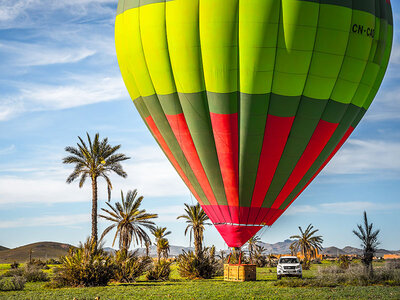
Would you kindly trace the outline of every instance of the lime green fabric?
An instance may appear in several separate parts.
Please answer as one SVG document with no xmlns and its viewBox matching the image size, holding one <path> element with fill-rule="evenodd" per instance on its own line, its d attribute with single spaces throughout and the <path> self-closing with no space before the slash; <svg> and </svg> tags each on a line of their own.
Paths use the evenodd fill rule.
<svg viewBox="0 0 400 300">
<path fill-rule="evenodd" d="M 294 117 L 293 125 L 263 206 L 270 207 L 290 176 L 308 144 L 320 120 L 339 125 L 323 151 L 281 207 L 289 203 L 312 177 L 339 142 L 350 126 L 356 126 L 372 102 L 382 82 L 389 62 L 393 37 L 393 17 L 390 4 L 383 0 L 156 0 L 119 0 L 115 28 L 116 51 L 121 72 L 126 86 L 142 118 L 151 117 L 169 148 L 204 203 L 208 202 L 173 132 L 166 116 L 183 114 L 198 155 L 217 202 L 223 206 L 227 203 L 210 113 L 237 116 L 238 123 L 239 206 L 250 206 L 258 169 L 268 115 L 284 118 Z"/>
</svg>

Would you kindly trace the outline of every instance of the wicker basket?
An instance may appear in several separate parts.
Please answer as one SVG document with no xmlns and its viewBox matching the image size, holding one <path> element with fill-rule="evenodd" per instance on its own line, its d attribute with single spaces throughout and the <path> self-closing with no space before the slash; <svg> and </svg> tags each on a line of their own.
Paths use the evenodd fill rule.
<svg viewBox="0 0 400 300">
<path fill-rule="evenodd" d="M 256 279 L 256 265 L 244 264 L 224 264 L 224 280 L 227 281 L 255 281 Z"/>
</svg>

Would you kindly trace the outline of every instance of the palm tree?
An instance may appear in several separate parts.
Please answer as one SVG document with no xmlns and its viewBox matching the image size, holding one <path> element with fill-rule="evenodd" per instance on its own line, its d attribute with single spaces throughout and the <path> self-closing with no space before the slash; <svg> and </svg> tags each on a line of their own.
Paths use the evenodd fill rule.
<svg viewBox="0 0 400 300">
<path fill-rule="evenodd" d="M 95 243 L 97 243 L 97 202 L 98 198 L 97 183 L 98 178 L 100 177 L 104 178 L 107 184 L 108 198 L 110 201 L 112 185 L 109 175 L 113 172 L 126 179 L 127 175 L 119 162 L 129 159 L 130 158 L 120 153 L 115 152 L 120 149 L 121 145 L 114 146 L 108 145 L 108 138 L 104 138 L 101 142 L 99 139 L 99 134 L 96 133 L 93 143 L 88 133 L 87 132 L 88 145 L 78 136 L 80 143 L 77 143 L 77 148 L 69 146 L 65 148 L 65 151 L 70 152 L 69 156 L 63 158 L 63 164 L 75 164 L 75 169 L 68 177 L 66 181 L 69 185 L 71 183 L 80 177 L 79 186 L 81 189 L 87 178 L 90 177 L 92 185 L 92 237 Z"/>
<path fill-rule="evenodd" d="M 164 238 L 162 238 L 158 240 L 157 246 L 160 250 L 160 254 L 162 255 L 164 259 L 167 259 L 168 257 L 169 251 L 170 253 L 170 248 L 168 239 Z"/>
<path fill-rule="evenodd" d="M 295 250 L 296 252 L 295 246 L 294 248 L 293 242 L 289 247 L 291 255 L 294 256 L 296 255 Z"/>
<path fill-rule="evenodd" d="M 204 236 L 205 225 L 212 225 L 206 222 L 209 218 L 201 207 L 200 204 L 192 205 L 185 204 L 185 214 L 177 217 L 178 219 L 182 218 L 186 220 L 187 226 L 185 230 L 185 236 L 190 229 L 190 244 L 192 240 L 192 234 L 194 238 L 195 254 L 197 258 L 201 253 Z"/>
<path fill-rule="evenodd" d="M 137 193 L 136 189 L 132 191 L 128 191 L 125 199 L 122 190 L 121 193 L 121 202 L 116 202 L 114 207 L 110 203 L 106 203 L 110 210 L 102 208 L 102 211 L 108 214 L 99 216 L 114 223 L 106 228 L 102 234 L 101 239 L 110 231 L 116 227 L 117 228 L 112 245 L 114 246 L 117 237 L 119 237 L 119 248 L 127 251 L 133 240 L 137 244 L 144 242 L 150 241 L 149 237 L 142 227 L 147 228 L 151 230 L 155 228 L 155 224 L 151 219 L 157 218 L 158 214 L 147 214 L 145 209 L 140 209 L 140 206 L 144 198 L 141 196 L 136 199 Z"/>
<path fill-rule="evenodd" d="M 171 234 L 171 231 L 165 231 L 168 229 L 165 227 L 158 227 L 158 226 L 152 229 L 151 228 L 151 232 L 155 238 L 155 244 L 157 247 L 157 251 L 158 261 L 159 263 L 162 252 L 162 244 L 163 242 L 160 241 L 164 239 L 168 241 L 165 237 L 170 234 Z"/>
<path fill-rule="evenodd" d="M 296 253 L 300 249 L 301 254 L 304 256 L 304 262 L 303 264 L 305 269 L 309 268 L 309 260 L 317 255 L 318 251 L 322 250 L 322 243 L 323 241 L 322 236 L 315 236 L 314 234 L 319 231 L 318 229 L 314 230 L 312 229 L 314 228 L 310 223 L 304 232 L 299 225 L 300 235 L 296 235 L 289 237 L 292 239 L 298 239 L 292 243 L 293 247 Z"/>
<path fill-rule="evenodd" d="M 248 240 L 247 245 L 249 253 L 250 261 L 253 265 L 253 257 L 255 253 L 256 249 L 257 246 L 261 239 L 257 236 L 254 236 Z"/>
<path fill-rule="evenodd" d="M 378 235 L 380 232 L 379 228 L 373 232 L 373 223 L 368 223 L 367 214 L 365 210 L 363 214 L 364 220 L 364 224 L 362 225 L 358 224 L 357 227 L 358 231 L 354 230 L 353 229 L 353 233 L 362 241 L 361 245 L 363 248 L 363 254 L 362 261 L 365 267 L 365 271 L 371 278 L 373 275 L 373 268 L 372 263 L 374 255 L 377 250 L 377 246 L 381 243 L 378 240 Z"/>
<path fill-rule="evenodd" d="M 150 251 L 151 241 L 149 240 L 147 241 L 145 241 L 145 256 L 148 257 L 149 257 Z"/>
<path fill-rule="evenodd" d="M 273 265 L 274 265 L 277 258 L 277 257 L 272 254 L 268 254 L 266 257 L 266 263 L 268 267 L 273 267 Z"/>
</svg>

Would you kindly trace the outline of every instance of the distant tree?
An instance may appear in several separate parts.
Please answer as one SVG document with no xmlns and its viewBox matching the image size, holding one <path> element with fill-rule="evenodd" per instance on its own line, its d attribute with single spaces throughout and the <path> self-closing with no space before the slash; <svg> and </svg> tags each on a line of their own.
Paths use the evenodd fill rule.
<svg viewBox="0 0 400 300">
<path fill-rule="evenodd" d="M 254 264 L 254 259 L 253 261 L 254 255 L 255 253 L 259 242 L 261 241 L 260 237 L 256 236 L 254 236 L 250 238 L 247 243 L 247 247 L 249 252 L 249 257 L 251 265 L 252 264 Z"/>
<path fill-rule="evenodd" d="M 204 237 L 204 231 L 206 225 L 212 225 L 206 222 L 209 218 L 198 203 L 195 205 L 191 205 L 185 204 L 185 214 L 177 217 L 177 219 L 185 219 L 187 224 L 188 224 L 185 230 L 185 236 L 190 230 L 190 244 L 192 240 L 192 234 L 194 238 L 195 255 L 197 256 L 201 255 L 203 246 L 202 245 Z"/>
<path fill-rule="evenodd" d="M 350 265 L 350 260 L 348 256 L 346 255 L 340 255 L 338 259 L 339 267 L 343 269 L 348 269 Z"/>
<path fill-rule="evenodd" d="M 145 253 L 146 257 L 149 257 L 150 253 L 150 251 L 151 241 L 149 240 L 147 241 L 145 241 Z"/>
<path fill-rule="evenodd" d="M 167 259 L 170 251 L 170 247 L 168 239 L 164 238 L 162 238 L 158 240 L 157 247 L 158 248 L 160 249 L 160 253 L 163 258 L 166 259 Z"/>
<path fill-rule="evenodd" d="M 170 234 L 171 234 L 171 231 L 167 231 L 167 228 L 165 227 L 158 227 L 158 226 L 152 229 L 151 228 L 151 232 L 155 238 L 155 244 L 157 247 L 157 253 L 158 261 L 159 263 L 162 253 L 162 244 L 161 240 L 164 239 L 168 241 L 165 237 Z"/>
<path fill-rule="evenodd" d="M 148 214 L 145 209 L 140 209 L 140 206 L 144 198 L 141 196 L 136 199 L 137 193 L 136 189 L 132 191 L 128 191 L 125 199 L 122 190 L 121 193 L 121 202 L 116 202 L 114 206 L 106 202 L 106 204 L 110 210 L 102 208 L 102 210 L 108 215 L 101 215 L 99 216 L 114 223 L 106 228 L 102 234 L 101 239 L 114 228 L 117 228 L 112 245 L 114 246 L 117 236 L 119 239 L 119 248 L 128 251 L 133 240 L 137 244 L 150 241 L 149 237 L 142 227 L 146 228 L 151 230 L 155 228 L 155 223 L 151 219 L 157 218 L 158 214 Z"/>
<path fill-rule="evenodd" d="M 296 249 L 294 247 L 293 242 L 289 247 L 291 255 L 294 256 L 296 255 L 295 251 Z"/>
<path fill-rule="evenodd" d="M 308 269 L 310 264 L 310 259 L 315 258 L 318 252 L 322 250 L 322 243 L 323 241 L 322 236 L 315 236 L 315 233 L 319 231 L 318 229 L 313 230 L 312 224 L 309 224 L 305 231 L 299 226 L 300 235 L 294 235 L 289 238 L 293 239 L 297 239 L 291 245 L 293 249 L 296 253 L 299 249 L 304 258 L 303 265 L 304 269 Z"/>
<path fill-rule="evenodd" d="M 275 265 L 277 258 L 277 257 L 272 254 L 268 254 L 266 257 L 266 262 L 268 267 L 273 267 Z"/>
<path fill-rule="evenodd" d="M 222 250 L 215 256 L 218 258 L 222 261 L 223 264 L 227 258 L 226 251 Z"/>
<path fill-rule="evenodd" d="M 267 258 L 264 253 L 266 252 L 266 248 L 260 245 L 256 245 L 254 250 L 253 257 L 253 261 L 252 263 L 257 265 L 257 267 L 264 267 L 267 263 Z"/>
<path fill-rule="evenodd" d="M 108 196 L 108 201 L 110 201 L 112 185 L 109 175 L 113 172 L 126 179 L 127 175 L 119 162 L 129 159 L 125 154 L 115 153 L 120 149 L 121 145 L 113 146 L 109 145 L 108 138 L 104 138 L 101 142 L 99 139 L 99 134 L 96 133 L 93 143 L 88 133 L 87 132 L 88 145 L 78 136 L 80 143 L 77 143 L 77 148 L 69 146 L 65 148 L 65 151 L 69 152 L 69 156 L 63 158 L 63 164 L 75 164 L 75 169 L 68 177 L 66 181 L 69 185 L 71 183 L 80 177 L 79 186 L 81 188 L 88 177 L 91 179 L 92 185 L 92 238 L 96 244 L 98 239 L 97 234 L 97 209 L 98 197 L 97 182 L 99 177 L 104 178 L 107 184 Z"/>
<path fill-rule="evenodd" d="M 357 227 L 358 231 L 353 229 L 353 233 L 362 241 L 361 245 L 363 249 L 362 263 L 364 264 L 366 274 L 371 277 L 373 276 L 373 268 L 372 264 L 373 258 L 377 250 L 377 246 L 381 243 L 378 240 L 378 235 L 381 231 L 378 229 L 374 231 L 373 228 L 373 223 L 368 223 L 367 214 L 364 210 L 363 216 L 364 224 L 358 224 Z"/>
</svg>

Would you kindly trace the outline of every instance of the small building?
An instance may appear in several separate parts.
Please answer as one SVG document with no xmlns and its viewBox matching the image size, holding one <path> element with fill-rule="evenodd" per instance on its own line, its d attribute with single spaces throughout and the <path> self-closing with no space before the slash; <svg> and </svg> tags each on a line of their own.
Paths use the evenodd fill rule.
<svg viewBox="0 0 400 300">
<path fill-rule="evenodd" d="M 383 257 L 383 259 L 387 260 L 396 259 L 400 259 L 400 254 L 385 254 Z"/>
</svg>

